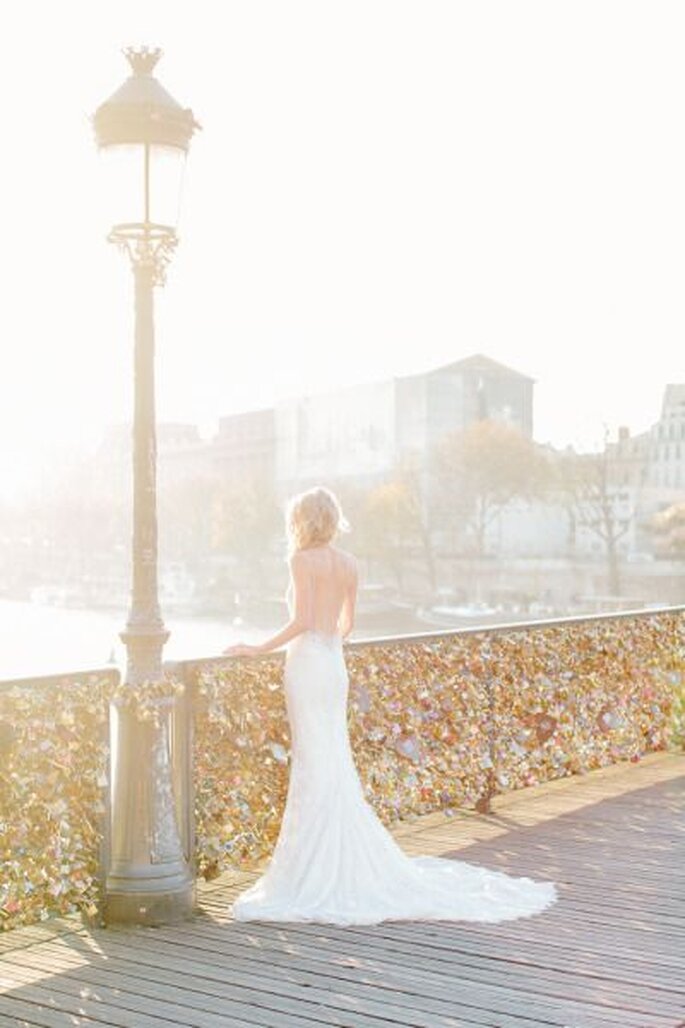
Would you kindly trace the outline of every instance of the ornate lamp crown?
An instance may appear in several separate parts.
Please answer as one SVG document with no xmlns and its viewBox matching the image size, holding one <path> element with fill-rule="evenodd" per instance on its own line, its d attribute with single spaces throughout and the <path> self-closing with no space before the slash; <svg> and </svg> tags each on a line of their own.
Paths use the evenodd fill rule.
<svg viewBox="0 0 685 1028">
<path fill-rule="evenodd" d="M 135 75 L 150 75 L 158 62 L 162 55 L 162 50 L 158 48 L 151 49 L 146 46 L 140 48 L 128 47 L 122 50 L 127 59 Z"/>
<path fill-rule="evenodd" d="M 145 144 L 170 147 L 187 151 L 190 139 L 195 129 L 200 128 L 190 109 L 184 108 L 165 90 L 153 73 L 162 53 L 161 48 L 137 47 L 126 47 L 122 51 L 133 71 L 114 94 L 98 107 L 92 118 L 98 147 Z"/>
</svg>

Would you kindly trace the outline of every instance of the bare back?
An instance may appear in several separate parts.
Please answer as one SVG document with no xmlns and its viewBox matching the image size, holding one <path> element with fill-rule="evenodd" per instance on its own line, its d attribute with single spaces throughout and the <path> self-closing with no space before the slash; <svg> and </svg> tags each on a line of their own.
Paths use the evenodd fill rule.
<svg viewBox="0 0 685 1028">
<path fill-rule="evenodd" d="M 358 576 L 356 559 L 350 554 L 329 545 L 297 550 L 290 560 L 291 578 L 286 595 L 291 615 L 303 624 L 304 628 L 327 634 L 347 635 L 353 626 Z"/>
</svg>

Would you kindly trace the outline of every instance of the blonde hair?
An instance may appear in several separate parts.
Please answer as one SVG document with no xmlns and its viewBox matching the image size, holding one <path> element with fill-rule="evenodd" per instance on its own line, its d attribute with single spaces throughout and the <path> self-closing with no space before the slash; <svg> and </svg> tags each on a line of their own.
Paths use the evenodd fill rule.
<svg viewBox="0 0 685 1028">
<path fill-rule="evenodd" d="M 286 525 L 289 553 L 314 546 L 325 545 L 331 541 L 338 532 L 349 531 L 350 526 L 342 511 L 340 503 L 334 493 L 325 487 L 318 486 L 295 495 L 288 501 L 286 512 Z"/>
</svg>

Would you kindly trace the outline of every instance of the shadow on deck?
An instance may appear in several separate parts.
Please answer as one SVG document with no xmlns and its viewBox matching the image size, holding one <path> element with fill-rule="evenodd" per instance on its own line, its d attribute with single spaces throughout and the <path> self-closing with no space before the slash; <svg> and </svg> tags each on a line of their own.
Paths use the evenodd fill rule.
<svg viewBox="0 0 685 1028">
<path fill-rule="evenodd" d="M 235 923 L 229 917 L 230 900 L 255 874 L 228 874 L 198 888 L 201 910 L 194 920 L 178 927 L 88 929 L 72 918 L 15 930 L 0 937 L 0 1026 L 110 1025 L 125 1028 L 271 1026 L 278 1028 L 315 1028 L 319 1025 L 382 1028 L 461 1026 L 599 1028 L 675 1028 L 685 1021 L 685 756 L 661 753 L 646 758 L 637 765 L 620 765 L 495 798 L 492 814 L 429 815 L 398 829 L 395 835 L 408 853 L 438 853 L 558 883 L 560 902 L 535 917 L 496 924 L 457 922 L 391 922 L 369 927 Z"/>
</svg>

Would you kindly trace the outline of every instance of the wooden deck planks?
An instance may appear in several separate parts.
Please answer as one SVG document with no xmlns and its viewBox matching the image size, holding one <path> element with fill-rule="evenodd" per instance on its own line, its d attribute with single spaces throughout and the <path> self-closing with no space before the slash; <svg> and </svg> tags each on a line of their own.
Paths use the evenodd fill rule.
<svg viewBox="0 0 685 1028">
<path fill-rule="evenodd" d="M 194 920 L 175 927 L 87 929 L 76 918 L 63 918 L 0 935 L 0 1026 L 155 1028 L 166 1025 L 188 1028 L 317 1028 L 324 1025 L 376 1028 L 676 1028 L 685 1022 L 685 756 L 655 753 L 637 765 L 620 765 L 495 798 L 490 816 L 463 811 L 449 818 L 437 813 L 397 827 L 396 836 L 406 852 L 439 854 L 559 884 L 560 902 L 537 916 L 499 924 L 401 921 L 346 928 L 327 925 L 232 922 L 229 903 L 259 872 L 235 872 L 198 887 L 202 910 Z"/>
</svg>

